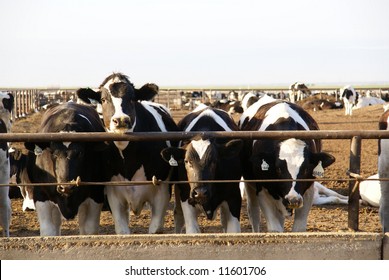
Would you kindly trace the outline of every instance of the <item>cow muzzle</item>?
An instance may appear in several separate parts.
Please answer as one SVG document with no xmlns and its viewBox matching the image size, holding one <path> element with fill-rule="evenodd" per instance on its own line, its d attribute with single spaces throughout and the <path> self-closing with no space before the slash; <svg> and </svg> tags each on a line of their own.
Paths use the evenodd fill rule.
<svg viewBox="0 0 389 280">
<path fill-rule="evenodd" d="M 192 190 L 190 199 L 189 203 L 193 205 L 196 204 L 204 204 L 208 201 L 208 197 L 209 193 L 208 188 L 204 187 L 197 187 Z"/>
<path fill-rule="evenodd" d="M 111 130 L 116 131 L 126 131 L 132 128 L 133 126 L 133 124 L 129 116 L 123 115 L 125 116 L 116 117 L 112 117 L 111 120 Z"/>
<path fill-rule="evenodd" d="M 74 186 L 62 185 L 57 185 L 57 192 L 63 196 L 70 196 L 73 192 Z"/>
<path fill-rule="evenodd" d="M 291 209 L 297 209 L 302 207 L 303 205 L 303 198 L 302 196 L 298 194 L 299 195 L 289 195 L 289 194 L 285 196 L 284 203 L 285 207 Z"/>
</svg>

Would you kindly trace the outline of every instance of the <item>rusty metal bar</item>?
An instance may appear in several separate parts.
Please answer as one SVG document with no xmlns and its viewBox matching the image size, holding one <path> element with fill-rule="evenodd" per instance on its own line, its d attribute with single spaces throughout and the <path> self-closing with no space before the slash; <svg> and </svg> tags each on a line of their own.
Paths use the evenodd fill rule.
<svg viewBox="0 0 389 280">
<path fill-rule="evenodd" d="M 59 141 L 77 141 L 81 142 L 90 141 L 158 141 L 191 139 L 191 138 L 199 135 L 205 137 L 233 139 L 251 139 L 270 138 L 285 139 L 289 138 L 310 139 L 351 139 L 354 137 L 358 137 L 362 139 L 389 139 L 389 131 L 377 130 L 350 131 L 348 130 L 320 130 L 316 131 L 235 131 L 231 132 L 219 131 L 185 132 L 136 132 L 123 134 L 111 133 L 85 133 L 81 132 L 75 133 L 8 133 L 0 134 L 0 141 L 17 142 L 36 142 Z"/>
<path fill-rule="evenodd" d="M 359 189 L 359 185 L 360 179 L 356 178 L 357 180 L 353 183 L 351 180 L 349 183 L 349 192 L 348 215 L 348 226 L 350 230 L 358 231 L 359 227 L 359 196 L 360 198 Z M 351 139 L 350 158 L 350 173 L 360 174 L 361 154 L 361 144 L 362 140 L 360 136 L 356 136 Z"/>
</svg>

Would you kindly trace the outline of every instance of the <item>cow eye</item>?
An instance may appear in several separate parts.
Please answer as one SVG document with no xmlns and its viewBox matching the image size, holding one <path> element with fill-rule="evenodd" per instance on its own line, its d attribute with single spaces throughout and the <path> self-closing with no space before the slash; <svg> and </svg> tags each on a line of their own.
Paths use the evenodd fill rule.
<svg viewBox="0 0 389 280">
<path fill-rule="evenodd" d="M 190 167 L 192 167 L 192 161 L 188 160 L 185 160 L 185 164 L 189 166 Z"/>
</svg>

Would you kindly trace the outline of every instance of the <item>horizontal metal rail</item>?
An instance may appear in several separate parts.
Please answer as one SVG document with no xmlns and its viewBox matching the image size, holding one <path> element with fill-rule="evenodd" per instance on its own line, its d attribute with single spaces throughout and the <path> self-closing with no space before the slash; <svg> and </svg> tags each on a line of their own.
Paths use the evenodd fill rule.
<svg viewBox="0 0 389 280">
<path fill-rule="evenodd" d="M 246 183 L 283 182 L 312 182 L 317 181 L 324 182 L 335 181 L 339 182 L 366 181 L 389 181 L 389 178 L 363 178 L 362 176 L 354 174 L 354 178 L 339 178 L 335 179 L 325 178 L 316 179 L 318 178 L 310 179 L 267 179 L 245 180 L 196 180 L 192 181 L 184 180 L 178 181 L 160 180 L 153 177 L 153 180 L 137 181 L 119 181 L 97 182 L 84 182 L 79 179 L 75 180 L 76 181 L 57 183 L 59 182 L 47 183 L 20 183 L 0 184 L 0 187 L 5 186 L 55 186 L 59 184 L 67 186 L 116 186 L 139 185 L 147 185 L 172 184 L 195 183 L 218 183 L 216 184 L 225 183 L 242 183 L 240 182 Z"/>
<path fill-rule="evenodd" d="M 235 131 L 231 132 L 219 131 L 181 132 L 136 132 L 123 134 L 102 132 L 103 133 L 86 133 L 82 132 L 72 133 L 6 133 L 0 134 L 0 141 L 17 142 L 36 142 L 59 141 L 76 141 L 80 142 L 95 141 L 152 141 L 183 140 L 191 139 L 196 136 L 232 139 L 253 139 L 269 138 L 286 139 L 290 138 L 309 139 L 351 139 L 356 136 L 365 139 L 389 139 L 389 131 L 377 130 L 318 130 L 316 131 Z"/>
</svg>

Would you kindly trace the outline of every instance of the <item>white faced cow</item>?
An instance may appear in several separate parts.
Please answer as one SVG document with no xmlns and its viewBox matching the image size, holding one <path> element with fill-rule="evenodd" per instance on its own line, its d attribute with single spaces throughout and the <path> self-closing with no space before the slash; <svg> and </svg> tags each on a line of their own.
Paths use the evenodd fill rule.
<svg viewBox="0 0 389 280">
<path fill-rule="evenodd" d="M 353 107 L 357 104 L 358 100 L 358 94 L 354 89 L 354 88 L 350 86 L 346 86 L 340 90 L 340 95 L 344 103 L 345 111 L 345 115 L 352 115 Z"/>
<path fill-rule="evenodd" d="M 239 186 L 239 182 L 216 183 L 208 182 L 199 182 L 197 181 L 226 180 L 239 180 L 241 176 L 241 168 L 239 156 L 243 144 L 242 140 L 237 140 L 215 139 L 200 137 L 196 137 L 189 141 L 185 141 L 180 148 L 171 147 L 163 150 L 162 155 L 167 162 L 177 162 L 178 166 L 179 181 L 192 181 L 189 183 L 178 184 L 179 193 L 186 227 L 186 233 L 199 233 L 200 231 L 197 219 L 197 210 L 203 211 L 208 219 L 215 219 L 217 208 L 221 208 L 221 220 L 224 232 L 240 232 L 240 217 L 241 199 Z M 202 107 L 194 111 L 183 118 L 178 125 L 181 130 L 186 132 L 195 131 L 237 131 L 238 127 L 225 111 L 218 109 L 207 107 Z"/>
<path fill-rule="evenodd" d="M 79 179 L 85 182 L 100 182 L 105 180 L 103 167 L 106 161 L 103 152 L 107 147 L 104 143 L 96 142 L 55 142 L 51 141 L 38 143 L 26 142 L 25 147 L 36 154 L 35 164 L 29 173 L 31 182 L 36 183 L 33 197 L 40 226 L 40 236 L 56 236 L 61 234 L 61 218 L 72 219 L 78 214 L 80 234 L 97 234 L 100 220 L 100 215 L 104 200 L 104 186 L 78 186 L 63 184 Z M 56 105 L 47 110 L 43 116 L 39 132 L 47 133 L 105 132 L 104 127 L 96 111 L 89 106 L 72 103 Z M 57 183 L 53 186 L 43 186 L 38 183 Z"/>
<path fill-rule="evenodd" d="M 381 196 L 379 212 L 380 216 L 381 223 L 383 228 L 383 232 L 389 232 L 389 181 L 385 180 L 380 182 L 381 188 Z M 378 160 L 378 172 L 379 178 L 389 178 L 389 139 L 379 139 Z M 389 130 L 389 111 L 385 111 L 382 115 L 379 121 L 379 130 Z"/>
<path fill-rule="evenodd" d="M 249 217 L 254 231 L 259 231 L 259 206 L 263 212 L 267 223 L 268 231 L 279 232 L 284 231 L 284 219 L 291 217 L 295 213 L 292 231 L 306 231 L 308 213 L 312 205 L 314 192 L 313 182 L 301 181 L 292 181 L 297 179 L 315 179 L 315 174 L 324 173 L 323 169 L 335 161 L 334 157 L 321 151 L 321 142 L 317 140 L 303 140 L 294 138 L 284 139 L 265 139 L 247 140 L 242 153 L 243 164 L 243 175 L 246 180 L 278 179 L 287 179 L 291 181 L 283 181 L 246 183 Z M 274 101 L 259 107 L 253 116 L 246 116 L 241 130 L 253 131 L 294 130 L 317 130 L 318 126 L 312 117 L 300 107 L 291 103 L 280 101 Z"/>
<path fill-rule="evenodd" d="M 115 142 L 117 149 L 112 152 L 109 169 L 111 181 L 130 181 L 134 184 L 110 187 L 105 190 L 115 223 L 115 230 L 117 234 L 125 234 L 130 233 L 129 224 L 129 209 L 138 216 L 147 202 L 151 207 L 151 222 L 149 228 L 149 233 L 159 233 L 163 232 L 164 219 L 170 198 L 169 186 L 164 183 L 158 185 L 148 184 L 136 184 L 137 181 L 151 181 L 153 177 L 163 180 L 169 180 L 171 167 L 160 156 L 161 150 L 172 145 L 169 141 L 158 141 L 148 142 L 144 141 L 122 142 Z M 163 106 L 149 101 L 158 93 L 158 87 L 153 84 L 148 84 L 137 90 L 126 76 L 120 73 L 114 73 L 105 79 L 97 92 L 90 89 L 78 89 L 78 97 L 84 96 L 92 99 L 97 97 L 98 101 L 102 103 L 102 110 L 104 123 L 108 131 L 113 133 L 148 132 L 161 132 L 174 131 L 178 129 L 167 109 Z"/>
<path fill-rule="evenodd" d="M 11 202 L 8 195 L 9 193 L 9 186 L 0 186 L 0 226 L 2 227 L 3 237 L 9 237 L 9 229 L 11 218 L 12 209 L 11 208 Z M 6 133 L 10 132 L 11 128 L 11 113 L 13 109 L 14 103 L 14 99 L 13 94 L 9 93 L 0 92 L 0 133 Z M 9 184 L 9 179 L 10 169 L 8 149 L 8 142 L 0 142 L 0 184 Z"/>
</svg>

